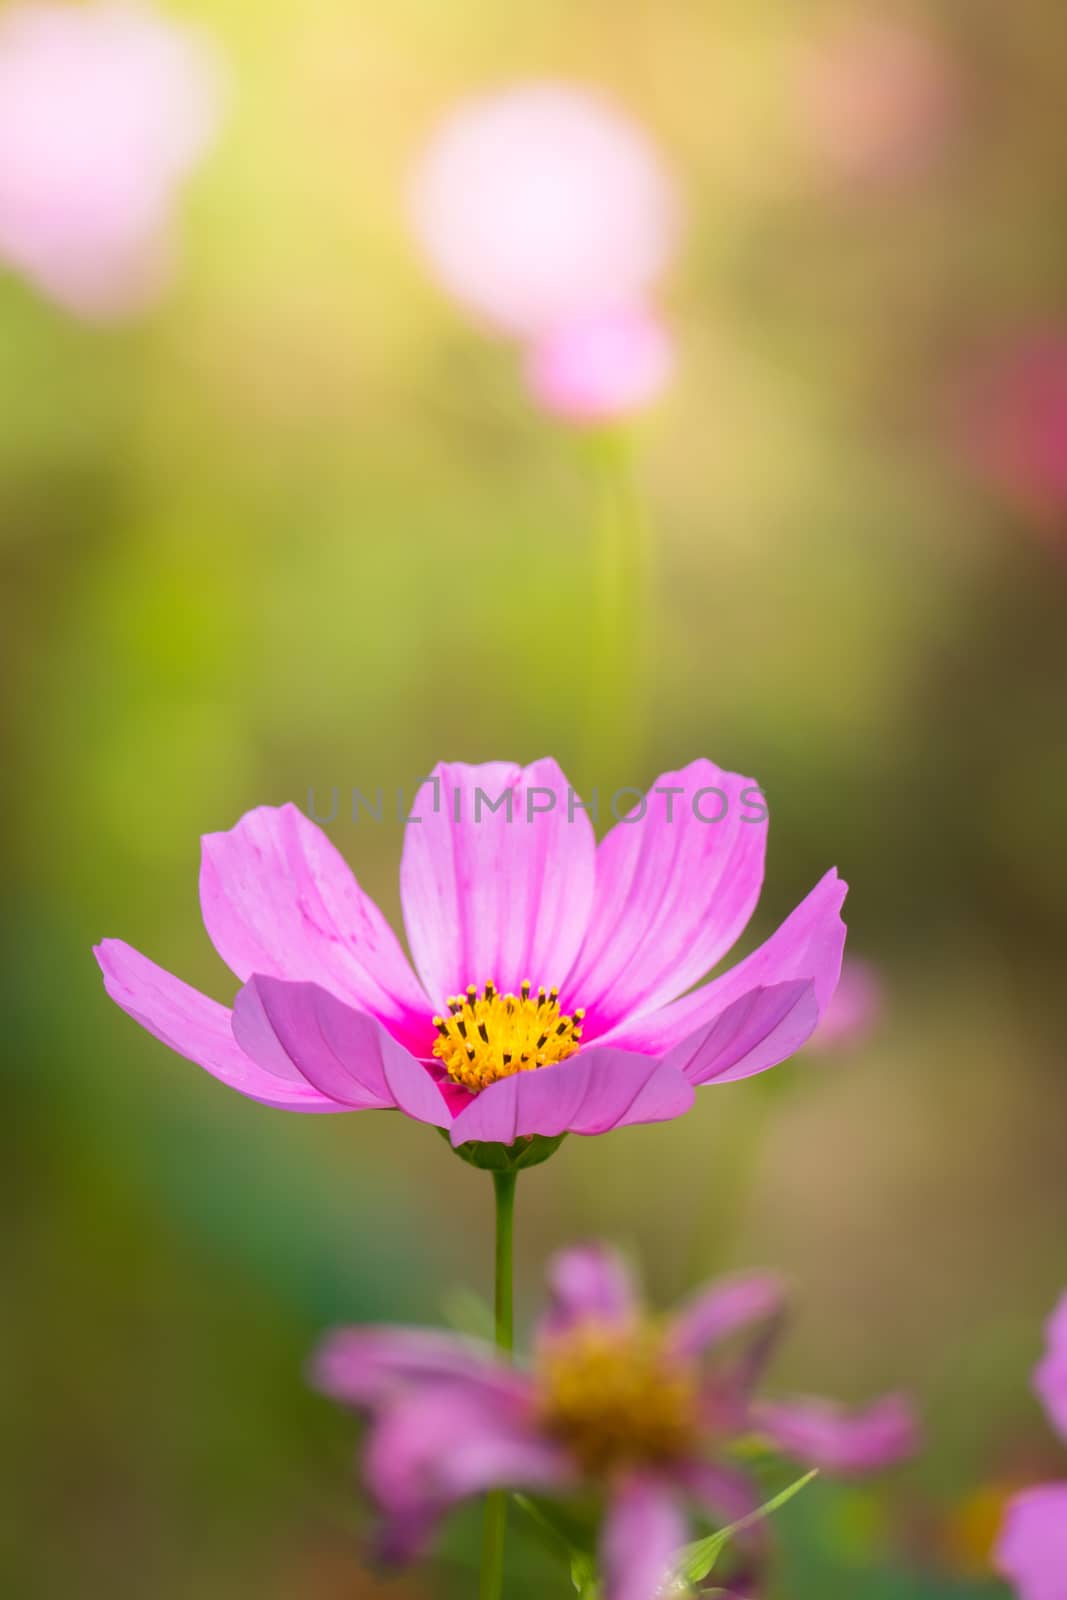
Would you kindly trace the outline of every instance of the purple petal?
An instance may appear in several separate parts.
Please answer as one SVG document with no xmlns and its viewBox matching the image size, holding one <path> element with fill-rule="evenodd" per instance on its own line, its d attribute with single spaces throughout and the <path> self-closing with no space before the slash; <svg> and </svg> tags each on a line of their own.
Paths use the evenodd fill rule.
<svg viewBox="0 0 1067 1600">
<path fill-rule="evenodd" d="M 1014 1585 L 1020 1600 L 1067 1600 L 1067 1483 L 1053 1483 L 1033 1487 L 1015 1495 L 1009 1503 L 994 1551 L 994 1563 L 998 1571 Z"/>
<path fill-rule="evenodd" d="M 1063 1294 L 1046 1325 L 1047 1352 L 1034 1373 L 1034 1387 L 1042 1401 L 1050 1421 L 1067 1441 L 1067 1294 Z"/>
<path fill-rule="evenodd" d="M 650 1477 L 633 1475 L 616 1490 L 606 1515 L 600 1541 L 600 1554 L 604 1585 L 604 1600 L 654 1600 L 668 1573 L 674 1556 L 687 1540 L 687 1525 L 673 1488 Z"/>
<path fill-rule="evenodd" d="M 891 1466 L 915 1453 L 920 1444 L 918 1423 L 908 1398 L 889 1394 L 863 1410 L 850 1413 L 828 1401 L 800 1399 L 787 1402 L 759 1402 L 752 1407 L 752 1425 L 771 1438 L 782 1452 L 809 1465 L 839 1476 L 859 1475 Z"/>
<path fill-rule="evenodd" d="M 476 766 L 442 763 L 418 794 L 405 835 L 401 872 L 401 896 L 409 942 L 418 971 L 439 1009 L 449 995 L 491 979 L 501 991 L 517 991 L 526 978 L 536 986 L 562 985 L 582 942 L 592 901 L 595 867 L 595 844 L 589 816 L 571 803 L 572 791 L 555 761 L 542 759 L 525 768 L 500 762 Z"/>
<path fill-rule="evenodd" d="M 323 1094 L 351 1109 L 399 1109 L 418 1121 L 444 1127 L 451 1121 L 444 1099 L 428 1071 L 397 1042 L 376 1017 L 353 1009 L 313 983 L 292 983 L 257 975 L 238 993 L 233 1012 L 233 1034 L 240 1046 L 267 1071 L 307 1081 Z"/>
<path fill-rule="evenodd" d="M 723 1080 L 766 1069 L 807 1039 L 831 999 L 839 976 L 846 931 L 839 912 L 848 888 L 832 869 L 768 940 L 728 972 L 660 1010 L 622 1024 L 611 1032 L 610 1043 L 659 1055 L 684 1046 L 678 1059 L 692 1059 L 691 1081 Z"/>
<path fill-rule="evenodd" d="M 761 889 L 767 829 L 765 806 L 755 782 L 698 759 L 682 771 L 662 774 L 647 796 L 607 834 L 597 849 L 596 891 L 588 933 L 565 989 L 570 1001 L 587 1009 L 586 1037 L 597 1037 L 622 1019 L 661 1006 L 702 978 L 732 947 L 749 921 Z"/>
<path fill-rule="evenodd" d="M 204 924 L 220 956 L 242 982 L 256 973 L 287 980 L 316 982 L 345 1001 L 380 1018 L 395 1034 L 417 1050 L 429 1049 L 432 1010 L 390 926 L 374 902 L 366 895 L 327 836 L 291 803 L 278 808 L 262 806 L 249 812 L 229 831 L 203 836 L 200 886 Z"/>
<path fill-rule="evenodd" d="M 679 1357 L 690 1357 L 754 1324 L 762 1324 L 780 1315 L 785 1303 L 785 1291 L 781 1279 L 770 1273 L 753 1273 L 720 1280 L 700 1291 L 681 1307 L 672 1320 L 671 1346 Z"/>
<path fill-rule="evenodd" d="M 107 939 L 94 949 L 109 996 L 144 1028 L 178 1054 L 193 1061 L 233 1089 L 270 1107 L 303 1112 L 338 1112 L 351 1109 L 318 1091 L 306 1081 L 293 1077 L 287 1081 L 262 1068 L 241 1049 L 233 1035 L 229 1010 L 170 974 L 122 941 Z"/>
<path fill-rule="evenodd" d="M 547 1273 L 550 1298 L 539 1332 L 550 1337 L 565 1332 L 577 1323 L 590 1320 L 600 1323 L 629 1323 L 637 1309 L 637 1299 L 631 1274 L 626 1263 L 618 1253 L 600 1245 L 590 1244 L 577 1246 L 557 1254 L 550 1261 Z"/>
<path fill-rule="evenodd" d="M 424 1384 L 456 1384 L 490 1398 L 496 1395 L 511 1404 L 524 1397 L 528 1382 L 512 1369 L 504 1367 L 493 1347 L 481 1341 L 430 1329 L 383 1326 L 339 1328 L 325 1336 L 314 1357 L 309 1378 L 314 1386 L 337 1401 L 358 1408 L 373 1407 L 402 1389 Z"/>
<path fill-rule="evenodd" d="M 701 1460 L 686 1463 L 678 1472 L 679 1481 L 717 1526 L 728 1526 L 754 1514 L 760 1508 L 761 1498 L 752 1479 L 741 1469 Z"/>
<path fill-rule="evenodd" d="M 452 1142 L 455 1147 L 472 1140 L 512 1144 L 517 1138 L 534 1134 L 553 1136 L 566 1131 L 588 1135 L 604 1133 L 621 1126 L 670 1120 L 691 1109 L 693 1088 L 673 1066 L 646 1056 L 594 1045 L 566 1061 L 503 1078 L 480 1092 L 452 1123 Z"/>
</svg>

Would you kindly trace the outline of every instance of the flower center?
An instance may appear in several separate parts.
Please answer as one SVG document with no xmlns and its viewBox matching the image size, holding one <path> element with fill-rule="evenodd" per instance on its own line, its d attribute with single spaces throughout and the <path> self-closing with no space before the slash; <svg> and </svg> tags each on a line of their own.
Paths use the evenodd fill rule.
<svg viewBox="0 0 1067 1600">
<path fill-rule="evenodd" d="M 433 1055 L 442 1062 L 450 1079 L 475 1094 L 498 1079 L 565 1060 L 580 1047 L 582 1009 L 570 1015 L 560 1012 L 557 989 L 539 989 L 533 997 L 529 981 L 524 981 L 519 995 L 498 993 L 493 983 L 487 981 L 481 993 L 471 984 L 464 995 L 448 999 L 448 1017 L 434 1016 L 433 1022 L 439 1036 L 434 1042 Z"/>
<path fill-rule="evenodd" d="M 669 1352 L 661 1330 L 649 1323 L 620 1327 L 588 1320 L 547 1342 L 538 1361 L 538 1420 L 545 1431 L 565 1445 L 588 1477 L 611 1476 L 616 1470 L 646 1464 L 663 1464 L 688 1454 L 698 1443 L 699 1386 L 695 1369 Z"/>
</svg>

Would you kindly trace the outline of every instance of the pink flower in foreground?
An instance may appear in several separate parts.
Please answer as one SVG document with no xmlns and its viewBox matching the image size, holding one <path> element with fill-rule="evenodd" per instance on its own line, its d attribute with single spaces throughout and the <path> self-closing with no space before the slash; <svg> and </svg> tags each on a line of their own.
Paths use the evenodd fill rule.
<svg viewBox="0 0 1067 1600">
<path fill-rule="evenodd" d="M 870 14 L 808 45 L 798 77 L 798 114 L 801 132 L 821 167 L 835 179 L 851 184 L 884 184 L 908 179 L 922 172 L 942 146 L 958 115 L 958 85 L 950 63 L 933 38 L 891 15 Z"/>
<path fill-rule="evenodd" d="M 983 369 L 973 375 L 964 409 L 965 448 L 980 475 L 1007 497 L 1037 515 L 1062 516 L 1067 508 L 1067 334 L 1052 331 L 1023 338 L 990 360 Z"/>
<path fill-rule="evenodd" d="M 145 6 L 116 0 L 96 4 L 22 3 L 0 13 L 0 256 L 66 308 L 88 317 L 108 317 L 137 309 L 156 291 L 165 272 L 171 211 L 177 186 L 201 155 L 216 125 L 219 99 L 216 66 L 210 52 L 194 33 L 162 19 Z"/>
<path fill-rule="evenodd" d="M 313 1382 L 331 1397 L 370 1414 L 372 1426 L 365 1457 L 365 1479 L 384 1520 L 383 1548 L 399 1559 L 415 1555 L 440 1516 L 463 1498 L 497 1486 L 560 1495 L 587 1486 L 602 1491 L 606 1503 L 599 1551 L 607 1600 L 652 1600 L 687 1536 L 687 1506 L 722 1526 L 753 1513 L 761 1499 L 735 1448 L 754 1433 L 804 1464 L 850 1476 L 892 1465 L 916 1449 L 918 1431 L 911 1409 L 901 1396 L 890 1396 L 851 1416 L 825 1401 L 762 1402 L 752 1393 L 768 1356 L 784 1305 L 780 1284 L 768 1274 L 743 1275 L 705 1287 L 667 1320 L 643 1313 L 621 1260 L 604 1248 L 587 1245 L 564 1252 L 550 1264 L 550 1306 L 537 1331 L 530 1370 L 507 1367 L 493 1348 L 462 1337 L 416 1328 L 365 1327 L 339 1330 L 326 1338 L 314 1363 Z"/>
<path fill-rule="evenodd" d="M 814 1047 L 821 1049 L 835 1049 L 853 1046 L 863 1041 L 876 1025 L 884 1009 L 885 993 L 881 975 L 873 965 L 858 958 L 845 958 L 836 991 L 820 1023 L 812 1042 Z"/>
<path fill-rule="evenodd" d="M 431 267 L 444 288 L 483 321 L 527 346 L 527 378 L 534 397 L 557 415 L 586 423 L 625 414 L 654 399 L 668 378 L 673 362 L 668 334 L 649 310 L 650 295 L 674 252 L 680 216 L 674 188 L 644 132 L 606 99 L 580 87 L 549 81 L 529 83 L 464 102 L 437 130 L 417 167 L 412 186 L 412 222 Z"/>
<path fill-rule="evenodd" d="M 1010 1500 L 995 1551 L 996 1568 L 1013 1583 L 1022 1600 L 1067 1600 L 1067 1481 L 1060 1483 L 1041 1485 L 1020 1492 Z M 1034 1375 L 1035 1387 L 1052 1424 L 1067 1441 L 1067 1293 L 1060 1300 L 1047 1325 L 1047 1350 Z"/>
<path fill-rule="evenodd" d="M 591 820 L 555 762 L 545 758 L 523 769 L 510 763 L 441 764 L 420 790 L 404 841 L 399 887 L 414 972 L 393 932 L 325 835 L 291 805 L 253 810 L 229 832 L 205 836 L 199 889 L 205 926 L 218 952 L 241 982 L 232 1013 L 116 939 L 96 949 L 109 995 L 156 1037 L 242 1093 L 271 1106 L 307 1112 L 392 1108 L 449 1131 L 454 1147 L 475 1140 L 510 1145 L 531 1135 L 597 1134 L 625 1124 L 668 1120 L 689 1110 L 697 1086 L 745 1078 L 787 1058 L 810 1037 L 837 984 L 845 933 L 840 911 L 846 887 L 831 870 L 769 939 L 731 969 L 686 994 L 738 940 L 757 903 L 763 875 L 767 811 L 756 785 L 702 760 L 667 775 L 596 846 Z"/>
</svg>

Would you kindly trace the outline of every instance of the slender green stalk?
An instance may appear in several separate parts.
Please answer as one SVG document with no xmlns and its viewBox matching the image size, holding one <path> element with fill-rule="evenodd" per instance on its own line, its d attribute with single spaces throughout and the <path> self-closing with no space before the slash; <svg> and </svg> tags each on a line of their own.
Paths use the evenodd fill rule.
<svg viewBox="0 0 1067 1600">
<path fill-rule="evenodd" d="M 510 1357 L 513 1346 L 513 1235 L 514 1207 L 517 1173 L 493 1171 L 492 1175 L 495 1195 L 495 1338 L 498 1348 Z M 507 1494 L 502 1491 L 494 1491 L 486 1499 L 482 1565 L 478 1600 L 500 1600 L 503 1584 L 503 1559 L 507 1514 Z"/>
</svg>

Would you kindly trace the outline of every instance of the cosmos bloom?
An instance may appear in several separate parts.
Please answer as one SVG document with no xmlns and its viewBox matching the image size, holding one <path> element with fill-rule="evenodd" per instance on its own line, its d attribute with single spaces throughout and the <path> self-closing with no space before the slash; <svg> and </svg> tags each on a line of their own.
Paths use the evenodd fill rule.
<svg viewBox="0 0 1067 1600">
<path fill-rule="evenodd" d="M 885 1000 L 884 987 L 880 973 L 872 964 L 855 957 L 845 958 L 836 991 L 812 1041 L 814 1047 L 828 1050 L 854 1046 L 864 1040 L 876 1025 L 883 1011 Z"/>
<path fill-rule="evenodd" d="M 910 1407 L 901 1396 L 889 1396 L 853 1415 L 823 1400 L 762 1401 L 753 1394 L 781 1320 L 784 1299 L 778 1281 L 765 1273 L 739 1276 L 705 1287 L 668 1319 L 650 1317 L 640 1306 L 623 1263 L 610 1250 L 590 1245 L 563 1252 L 549 1266 L 550 1303 L 537 1331 L 529 1371 L 505 1366 L 492 1348 L 454 1335 L 413 1328 L 344 1328 L 327 1337 L 314 1362 L 312 1380 L 325 1394 L 369 1414 L 372 1424 L 364 1461 L 366 1482 L 383 1519 L 383 1548 L 399 1560 L 416 1555 L 442 1514 L 465 1497 L 499 1486 L 557 1496 L 592 1488 L 604 1497 L 600 1550 L 605 1600 L 651 1600 L 668 1574 L 672 1557 L 687 1540 L 689 1507 L 721 1527 L 756 1511 L 761 1496 L 740 1462 L 737 1445 L 755 1435 L 802 1463 L 845 1475 L 862 1474 L 897 1462 L 916 1448 L 917 1428 Z"/>
<path fill-rule="evenodd" d="M 528 83 L 463 102 L 435 132 L 416 167 L 411 192 L 412 226 L 433 272 L 445 290 L 488 326 L 526 347 L 528 384 L 535 399 L 570 421 L 589 421 L 624 414 L 653 398 L 669 377 L 672 359 L 667 333 L 650 308 L 653 290 L 675 252 L 680 212 L 674 188 L 645 132 L 606 99 L 577 85 L 548 81 Z"/>
<path fill-rule="evenodd" d="M 414 971 L 393 932 L 325 835 L 291 805 L 253 810 L 229 832 L 204 837 L 200 890 L 203 920 L 214 947 L 242 984 L 231 1012 L 117 940 L 105 940 L 96 951 L 110 996 L 155 1036 L 242 1093 L 272 1106 L 306 1112 L 391 1108 L 449 1131 L 454 1146 L 480 1140 L 507 1145 L 531 1135 L 596 1134 L 627 1124 L 671 1119 L 689 1110 L 696 1086 L 745 1078 L 787 1058 L 810 1037 L 837 984 L 845 932 L 839 911 L 847 888 L 831 869 L 767 941 L 707 985 L 691 989 L 740 938 L 761 893 L 767 810 L 757 786 L 702 759 L 665 776 L 596 845 L 589 815 L 552 759 L 527 766 L 441 764 L 421 788 L 404 839 L 399 888 Z"/>
<path fill-rule="evenodd" d="M 994 1553 L 997 1569 L 1013 1583 L 1021 1600 L 1067 1600 L 1067 1481 L 1034 1486 L 1015 1495 L 1009 1503 Z M 1067 1293 L 1061 1299 L 1047 1324 L 1047 1352 L 1034 1374 L 1034 1385 L 1053 1427 L 1067 1440 Z"/>
<path fill-rule="evenodd" d="M 166 271 L 172 210 L 177 187 L 202 154 L 216 127 L 220 99 L 217 63 L 198 35 L 129 0 L 80 4 L 26 2 L 5 8 L 0 18 L 0 256 L 65 308 L 88 318 L 108 318 L 139 309 L 159 287 Z"/>
<path fill-rule="evenodd" d="M 963 442 L 968 456 L 979 475 L 1008 499 L 1040 519 L 1061 521 L 1067 506 L 1067 334 L 1056 329 L 1021 336 L 987 359 L 970 374 L 966 396 L 961 406 Z"/>
</svg>

